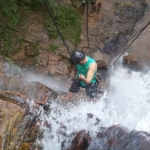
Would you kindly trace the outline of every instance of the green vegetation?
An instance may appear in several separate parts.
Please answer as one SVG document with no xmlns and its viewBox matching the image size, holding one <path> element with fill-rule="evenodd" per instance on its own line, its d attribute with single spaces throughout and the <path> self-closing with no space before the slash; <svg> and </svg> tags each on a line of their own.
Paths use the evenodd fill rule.
<svg viewBox="0 0 150 150">
<path fill-rule="evenodd" d="M 50 47 L 50 51 L 53 52 L 55 52 L 58 48 L 58 46 L 54 44 L 53 43 Z"/>
<path fill-rule="evenodd" d="M 116 6 L 114 11 L 122 10 L 124 7 L 130 7 L 133 6 L 129 3 L 124 3 L 120 4 L 122 3 L 118 4 L 120 3 L 116 4 Z"/>
<path fill-rule="evenodd" d="M 2 40 L 3 45 L 4 43 L 4 47 L 3 51 L 0 52 L 0 54 L 5 55 L 3 56 L 8 56 L 9 52 L 9 49 L 11 45 L 11 40 L 13 36 L 13 33 L 17 24 L 18 24 L 20 17 L 19 10 L 18 12 L 18 7 L 16 3 L 16 0 L 10 0 L 12 1 L 7 2 L 9 1 L 1 1 L 0 3 L 0 7 L 1 11 L 0 12 L 0 16 L 2 19 L 2 23 L 0 25 L 0 37 Z"/>
<path fill-rule="evenodd" d="M 80 23 L 79 18 L 79 16 L 76 10 L 72 8 L 64 7 L 56 7 L 56 8 L 53 12 L 56 23 L 61 33 L 65 39 L 69 39 L 75 46 L 79 41 L 79 38 L 81 31 Z M 58 36 L 58 32 L 51 18 L 45 21 L 45 26 L 47 27 L 49 34 L 50 37 L 53 38 L 57 38 Z"/>
<path fill-rule="evenodd" d="M 9 63 L 14 64 L 14 63 L 11 58 L 5 57 L 5 58 Z"/>
<path fill-rule="evenodd" d="M 21 15 L 24 10 L 29 9 L 33 11 L 36 10 L 43 11 L 43 7 L 45 7 L 43 4 L 43 0 L 21 0 L 23 1 L 17 0 L 6 0 L 4 1 L 0 1 L 0 9 L 1 9 L 0 13 L 0 17 L 2 21 L 0 23 L 0 47 L 4 47 L 0 49 L 0 55 L 2 55 L 6 57 L 9 57 L 14 54 L 20 50 L 22 45 L 23 39 L 23 37 L 18 37 L 14 34 L 17 30 L 17 26 L 21 20 Z M 52 7 L 53 11 L 54 17 L 59 28 L 61 32 L 65 39 L 69 39 L 76 46 L 79 41 L 79 37 L 81 32 L 80 21 L 79 22 L 80 17 L 75 9 L 66 7 L 64 6 L 58 6 L 55 0 L 46 0 L 47 4 L 48 4 L 51 10 Z M 44 23 L 47 29 L 48 29 L 49 35 L 52 38 L 57 38 L 58 36 L 58 32 L 52 21 L 52 20 L 48 15 L 48 11 L 47 14 L 48 18 Z M 20 49 L 17 46 L 17 49 L 13 50 L 12 51 L 12 46 L 17 43 L 15 42 L 20 43 L 17 45 L 20 45 Z M 58 47 L 54 46 L 50 47 L 51 51 L 54 51 L 58 49 Z M 36 46 L 35 46 L 35 50 L 38 47 Z M 37 51 L 38 54 L 38 49 Z"/>
<path fill-rule="evenodd" d="M 33 44 L 33 47 L 35 52 L 35 56 L 38 56 L 39 52 L 39 47 L 38 42 L 37 42 Z"/>
</svg>

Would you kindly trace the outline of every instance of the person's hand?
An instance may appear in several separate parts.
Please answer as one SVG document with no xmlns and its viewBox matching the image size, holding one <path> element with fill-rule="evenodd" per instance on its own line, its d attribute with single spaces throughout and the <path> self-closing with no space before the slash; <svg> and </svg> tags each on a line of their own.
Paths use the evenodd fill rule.
<svg viewBox="0 0 150 150">
<path fill-rule="evenodd" d="M 77 77 L 80 79 L 84 81 L 85 80 L 85 76 L 81 74 Z"/>
</svg>

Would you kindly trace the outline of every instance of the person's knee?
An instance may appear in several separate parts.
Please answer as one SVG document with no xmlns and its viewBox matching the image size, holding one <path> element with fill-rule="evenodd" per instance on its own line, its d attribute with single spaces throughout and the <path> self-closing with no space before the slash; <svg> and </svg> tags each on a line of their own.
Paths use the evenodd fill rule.
<svg viewBox="0 0 150 150">
<path fill-rule="evenodd" d="M 92 99 L 94 99 L 96 97 L 96 93 L 92 93 L 88 96 Z"/>
<path fill-rule="evenodd" d="M 69 90 L 69 92 L 76 93 L 80 91 L 80 85 L 79 81 L 75 79 L 72 84 Z"/>
<path fill-rule="evenodd" d="M 96 97 L 97 89 L 97 84 L 95 83 L 96 84 L 91 84 L 86 87 L 86 92 L 87 96 L 89 96 L 91 98 L 95 98 Z"/>
<path fill-rule="evenodd" d="M 80 88 L 72 88 L 72 86 L 69 90 L 69 92 L 76 93 L 78 93 L 80 90 Z"/>
</svg>

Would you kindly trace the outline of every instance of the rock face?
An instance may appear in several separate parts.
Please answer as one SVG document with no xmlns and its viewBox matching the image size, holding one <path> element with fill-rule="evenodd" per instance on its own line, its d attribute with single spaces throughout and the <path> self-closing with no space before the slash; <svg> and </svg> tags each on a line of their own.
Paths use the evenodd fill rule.
<svg viewBox="0 0 150 150">
<path fill-rule="evenodd" d="M 91 138 L 90 135 L 83 131 L 78 132 L 72 142 L 72 145 L 70 150 L 86 150 L 87 148 L 91 150 L 99 150 L 106 149 L 125 150 L 149 150 L 150 143 L 149 136 L 146 132 L 134 131 L 129 132 L 127 129 L 118 125 L 115 125 L 108 128 L 102 128 L 102 132 L 101 130 L 98 134 L 97 132 L 97 137 Z M 84 144 L 84 148 L 79 146 L 83 146 Z M 86 145 L 85 143 L 86 140 Z M 87 135 L 89 136 L 86 136 Z"/>
<path fill-rule="evenodd" d="M 17 150 L 15 149 L 22 150 L 20 149 L 28 150 L 34 143 L 37 137 L 39 137 L 40 133 L 38 125 L 37 125 L 35 120 L 35 116 L 26 113 L 24 108 L 18 106 L 15 100 L 10 99 L 0 94 L 0 127 L 1 125 L 0 132 L 0 147 L 4 150 Z"/>
<path fill-rule="evenodd" d="M 66 59 L 62 59 L 62 56 L 61 55 L 51 54 L 50 53 L 49 58 L 48 67 L 50 71 L 51 74 L 62 75 L 67 75 L 69 72 L 69 70 L 68 70 L 70 66 L 70 64 L 68 60 Z"/>
<path fill-rule="evenodd" d="M 117 125 L 107 128 L 102 132 L 98 133 L 97 137 L 98 137 L 100 141 L 99 142 L 99 146 L 102 145 L 103 145 L 103 148 L 107 148 L 119 150 L 123 149 L 124 150 L 140 150 L 145 149 L 143 150 L 148 150 L 149 144 L 150 146 L 149 136 L 146 132 L 134 131 L 129 132 L 126 128 L 121 127 Z"/>
<path fill-rule="evenodd" d="M 4 63 L 4 59 L 2 58 L 1 57 L 0 64 L 0 118 L 0 149 L 7 150 L 17 150 L 15 149 L 22 150 L 35 150 L 37 147 L 37 143 L 35 143 L 36 139 L 42 135 L 41 131 L 39 130 L 38 121 L 38 117 L 36 114 L 36 112 L 40 105 L 44 105 L 44 110 L 48 104 L 48 100 L 57 98 L 57 94 L 53 91 L 47 87 L 39 83 L 33 82 L 35 83 L 27 83 L 23 82 L 22 78 L 15 72 L 16 76 L 13 76 L 9 74 L 8 70 L 10 69 L 8 64 Z M 32 107 L 31 105 L 32 110 L 30 110 L 30 103 L 32 103 Z"/>
<path fill-rule="evenodd" d="M 137 0 L 135 1 L 131 0 L 127 0 L 119 2 L 116 0 L 108 0 L 102 2 L 101 8 L 99 12 L 94 11 L 92 17 L 90 16 L 91 10 L 91 5 L 89 5 L 89 11 L 88 24 L 89 30 L 88 34 L 89 38 L 90 51 L 88 46 L 86 24 L 86 13 L 81 13 L 82 17 L 81 22 L 82 32 L 80 36 L 80 42 L 75 46 L 67 40 L 66 41 L 70 51 L 77 49 L 83 50 L 88 55 L 98 51 L 105 54 L 113 54 L 119 51 L 119 47 L 126 42 L 128 37 L 133 33 L 134 27 L 136 22 L 143 17 L 147 4 L 145 0 Z M 29 69 L 33 69 L 38 72 L 60 76 L 62 76 L 66 78 L 72 74 L 71 70 L 72 68 L 70 61 L 69 62 L 70 57 L 68 52 L 65 47 L 60 38 L 55 39 L 51 39 L 48 34 L 47 30 L 42 23 L 49 17 L 47 12 L 43 11 L 31 11 L 27 10 L 22 13 L 23 22 L 22 20 L 17 28 L 17 32 L 15 32 L 15 36 L 23 40 L 19 43 L 15 42 L 13 43 L 10 52 L 13 61 L 22 66 Z M 64 0 L 60 3 L 70 6 L 76 3 L 75 8 L 76 10 L 81 4 L 81 2 L 72 1 Z M 51 46 L 56 46 L 57 51 L 51 51 Z M 96 11 L 97 9 L 97 2 L 96 3 Z"/>
<path fill-rule="evenodd" d="M 91 137 L 88 135 L 90 134 L 88 134 L 83 130 L 81 131 L 79 131 L 76 135 L 72 142 L 71 147 L 66 150 L 86 150 L 87 149 L 89 144 L 91 141 Z"/>
<path fill-rule="evenodd" d="M 132 33 L 136 22 L 144 16 L 144 13 L 147 7 L 147 4 L 145 0 L 140 1 L 140 0 L 135 1 L 137 2 L 130 0 L 132 1 L 128 1 L 118 2 L 119 1 L 114 2 L 113 8 L 114 8 L 113 14 L 114 16 L 112 22 L 113 22 L 112 25 L 113 27 L 110 29 L 112 33 L 113 28 L 116 28 L 116 33 L 113 33 L 113 36 L 109 37 L 109 39 L 107 43 L 105 40 L 105 44 L 103 50 L 103 51 L 109 54 L 110 54 L 114 53 L 118 51 L 121 45 L 123 45 L 126 41 L 126 40 L 130 34 L 131 33 Z M 108 23 L 110 22 L 109 20 Z"/>
<path fill-rule="evenodd" d="M 140 34 L 139 38 L 136 39 L 134 43 L 133 43 L 128 51 L 129 53 L 130 54 L 136 57 L 140 58 L 140 59 L 142 62 L 144 66 L 149 66 L 150 64 L 150 45 L 149 40 L 150 34 L 149 30 L 150 32 L 150 24 L 149 24 L 142 33 L 143 34 Z M 139 21 L 139 24 L 137 24 L 136 29 L 136 31 L 140 30 L 147 25 L 148 21 L 149 19 L 150 21 L 150 12 L 147 12 L 143 18 L 141 18 L 143 19 Z M 150 3 L 148 0 L 149 4 L 150 4 Z"/>
<path fill-rule="evenodd" d="M 129 68 L 130 69 L 134 71 L 141 71 L 143 67 L 141 61 L 137 58 L 136 57 L 131 55 L 126 55 L 128 56 L 124 56 L 123 60 L 123 64 L 124 66 Z"/>
</svg>

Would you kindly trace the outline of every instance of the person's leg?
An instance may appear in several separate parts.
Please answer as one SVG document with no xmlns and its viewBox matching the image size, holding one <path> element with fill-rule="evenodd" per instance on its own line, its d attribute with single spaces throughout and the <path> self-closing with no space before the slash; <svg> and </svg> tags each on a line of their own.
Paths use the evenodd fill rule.
<svg viewBox="0 0 150 150">
<path fill-rule="evenodd" d="M 76 93 L 80 91 L 80 84 L 79 79 L 75 78 L 77 79 L 74 79 L 72 84 L 69 90 L 69 91 L 66 96 L 66 99 L 70 99 L 73 93 Z"/>
<path fill-rule="evenodd" d="M 97 83 L 92 84 L 94 83 L 92 83 L 86 86 L 86 92 L 87 96 L 89 96 L 91 98 L 95 98 L 97 93 L 97 86 L 98 88 Z"/>
<path fill-rule="evenodd" d="M 75 78 L 73 81 L 73 82 L 69 90 L 69 92 L 76 93 L 80 91 L 80 83 L 79 79 Z"/>
</svg>

